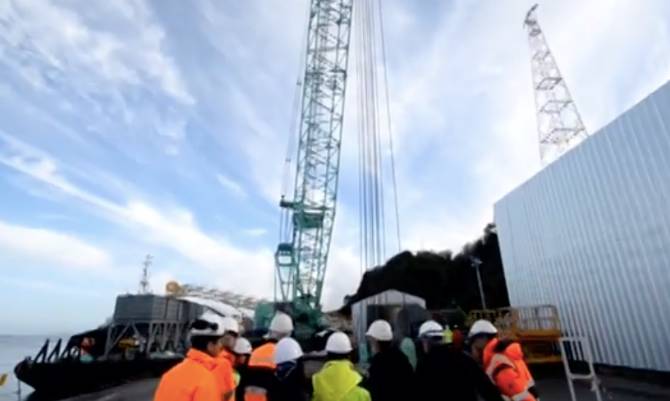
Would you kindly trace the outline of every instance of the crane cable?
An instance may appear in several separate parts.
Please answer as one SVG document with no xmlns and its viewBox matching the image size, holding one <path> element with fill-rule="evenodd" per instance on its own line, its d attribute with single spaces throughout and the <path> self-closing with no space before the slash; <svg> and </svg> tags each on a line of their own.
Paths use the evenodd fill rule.
<svg viewBox="0 0 670 401">
<path fill-rule="evenodd" d="M 384 82 L 384 88 L 386 109 L 388 136 L 389 154 L 391 171 L 394 205 L 396 225 L 395 223 L 396 232 L 397 250 L 399 253 L 402 249 L 402 245 L 400 231 L 400 222 L 399 207 L 397 187 L 397 180 L 395 164 L 394 147 L 392 126 L 388 76 L 385 35 L 384 31 L 382 1 L 378 0 L 380 27 L 380 32 L 382 55 L 382 62 Z"/>
<path fill-rule="evenodd" d="M 361 273 L 369 267 L 382 264 L 386 255 L 386 223 L 384 189 L 384 158 L 380 102 L 385 101 L 385 107 L 389 152 L 391 181 L 393 192 L 393 206 L 395 210 L 396 236 L 398 251 L 401 249 L 397 186 L 392 134 L 385 42 L 383 29 L 381 1 L 367 0 L 360 0 L 354 3 L 358 6 L 354 13 L 357 31 L 355 36 L 356 78 L 358 85 L 358 140 L 359 150 L 358 154 L 359 168 L 359 215 L 360 223 L 359 230 L 361 254 Z M 378 76 L 378 62 L 380 58 L 383 71 L 381 82 Z M 383 97 L 379 93 L 382 85 Z"/>
</svg>

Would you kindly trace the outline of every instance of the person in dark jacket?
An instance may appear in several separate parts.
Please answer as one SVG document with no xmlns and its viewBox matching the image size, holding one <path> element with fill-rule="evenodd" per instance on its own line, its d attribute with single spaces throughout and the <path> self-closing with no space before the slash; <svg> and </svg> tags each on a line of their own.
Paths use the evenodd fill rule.
<svg viewBox="0 0 670 401">
<path fill-rule="evenodd" d="M 486 401 L 504 401 L 496 387 L 481 369 L 474 359 L 460 351 L 456 350 L 449 344 L 445 344 L 443 335 L 444 331 L 441 325 L 433 321 L 427 321 L 420 327 L 419 336 L 424 352 L 424 356 L 418 363 L 416 374 L 416 388 L 418 392 L 417 400 L 444 400 L 477 401 L 479 396 Z"/>
<path fill-rule="evenodd" d="M 240 401 L 244 401 L 244 389 L 246 385 L 248 361 L 252 351 L 252 347 L 249 341 L 243 337 L 238 337 L 233 350 L 235 357 L 235 364 L 234 366 L 236 391 L 235 400 Z"/>
<path fill-rule="evenodd" d="M 414 370 L 405 354 L 392 343 L 393 335 L 391 326 L 386 320 L 376 320 L 370 326 L 366 334 L 373 356 L 370 361 L 369 373 L 364 385 L 370 393 L 372 401 L 412 400 Z"/>
<path fill-rule="evenodd" d="M 308 383 L 305 377 L 302 358 L 303 352 L 298 342 L 292 338 L 289 337 L 281 339 L 277 344 L 274 357 L 276 365 L 276 369 L 275 374 L 276 380 L 274 389 L 270 393 L 269 401 L 307 401 L 309 398 Z"/>
</svg>

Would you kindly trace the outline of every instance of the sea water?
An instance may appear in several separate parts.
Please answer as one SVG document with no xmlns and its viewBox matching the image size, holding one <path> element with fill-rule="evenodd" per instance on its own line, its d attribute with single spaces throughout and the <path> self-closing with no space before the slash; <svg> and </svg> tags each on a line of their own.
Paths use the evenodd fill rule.
<svg viewBox="0 0 670 401">
<path fill-rule="evenodd" d="M 54 336 L 18 335 L 0 335 L 0 375 L 4 374 L 8 374 L 7 382 L 0 389 L 0 401 L 14 401 L 18 400 L 18 395 L 19 383 L 13 371 L 15 366 L 21 361 L 27 357 L 34 357 L 48 337 L 52 344 L 59 338 L 63 338 L 64 342 L 68 337 L 64 335 L 60 337 Z M 23 400 L 32 392 L 32 388 L 21 382 L 21 391 Z"/>
</svg>

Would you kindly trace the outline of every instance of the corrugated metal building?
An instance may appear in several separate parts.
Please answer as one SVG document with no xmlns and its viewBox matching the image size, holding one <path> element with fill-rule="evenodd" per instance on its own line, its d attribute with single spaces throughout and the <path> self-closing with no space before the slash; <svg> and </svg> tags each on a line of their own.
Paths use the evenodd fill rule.
<svg viewBox="0 0 670 401">
<path fill-rule="evenodd" d="M 496 203 L 495 215 L 506 279 L 512 305 L 557 304 L 565 334 L 587 336 L 593 345 L 596 363 L 670 372 L 670 81 L 628 111 L 584 141 Z"/>
</svg>

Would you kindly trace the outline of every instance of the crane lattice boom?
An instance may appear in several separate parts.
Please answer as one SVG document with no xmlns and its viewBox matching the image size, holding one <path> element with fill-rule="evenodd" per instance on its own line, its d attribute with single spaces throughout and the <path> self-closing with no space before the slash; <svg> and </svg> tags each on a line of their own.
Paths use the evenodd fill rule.
<svg viewBox="0 0 670 401">
<path fill-rule="evenodd" d="M 300 115 L 298 149 L 293 200 L 282 199 L 280 205 L 290 215 L 291 233 L 290 241 L 279 243 L 275 257 L 279 294 L 283 301 L 303 303 L 310 308 L 319 309 L 335 215 L 345 95 L 353 5 L 353 0 L 312 0 L 309 19 Z"/>
</svg>

